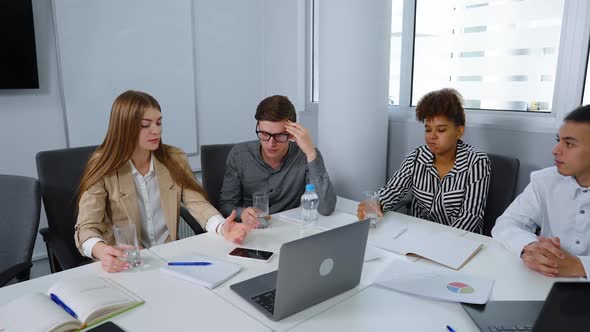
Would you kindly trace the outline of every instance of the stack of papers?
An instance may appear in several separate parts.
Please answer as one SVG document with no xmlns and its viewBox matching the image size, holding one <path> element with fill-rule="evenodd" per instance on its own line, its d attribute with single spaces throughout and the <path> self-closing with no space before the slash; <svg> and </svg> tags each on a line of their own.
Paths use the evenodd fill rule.
<svg viewBox="0 0 590 332">
<path fill-rule="evenodd" d="M 426 298 L 447 301 L 480 304 L 486 303 L 490 297 L 494 282 L 493 280 L 469 275 L 449 270 L 435 269 L 424 266 L 420 266 L 416 263 L 395 260 L 376 279 L 375 284 L 387 288 L 402 292 L 420 296 Z"/>
<path fill-rule="evenodd" d="M 237 264 L 223 261 L 204 256 L 196 256 L 194 255 L 175 258 L 170 261 L 187 263 L 184 265 L 177 265 L 173 266 L 169 265 L 161 267 L 161 272 L 172 275 L 181 279 L 201 285 L 211 289 L 216 287 L 232 277 L 241 270 L 241 266 Z M 197 265 L 199 263 L 211 263 L 209 264 Z M 192 261 L 195 265 L 189 265 Z"/>
</svg>

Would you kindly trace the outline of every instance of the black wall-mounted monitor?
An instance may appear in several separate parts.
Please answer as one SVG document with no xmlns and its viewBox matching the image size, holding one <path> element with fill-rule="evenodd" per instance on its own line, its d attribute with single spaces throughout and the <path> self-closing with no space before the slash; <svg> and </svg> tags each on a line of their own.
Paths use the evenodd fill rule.
<svg viewBox="0 0 590 332">
<path fill-rule="evenodd" d="M 0 89 L 35 89 L 39 88 L 39 84 L 35 38 L 32 4 L 32 0 L 0 0 Z"/>
</svg>

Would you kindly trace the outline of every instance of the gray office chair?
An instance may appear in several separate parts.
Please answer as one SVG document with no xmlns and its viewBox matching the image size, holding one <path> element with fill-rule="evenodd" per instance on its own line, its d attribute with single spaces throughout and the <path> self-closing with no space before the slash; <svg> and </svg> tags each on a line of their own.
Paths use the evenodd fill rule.
<svg viewBox="0 0 590 332">
<path fill-rule="evenodd" d="M 50 268 L 52 273 L 68 269 L 91 262 L 91 260 L 79 254 L 74 242 L 74 228 L 77 218 L 77 208 L 76 204 L 79 184 L 86 164 L 91 154 L 96 150 L 97 146 L 82 147 L 39 152 L 36 157 L 37 171 L 41 187 L 41 192 L 48 223 L 48 227 L 39 230 L 46 244 Z"/>
<path fill-rule="evenodd" d="M 519 163 L 519 159 L 493 154 L 488 154 L 491 164 L 490 184 L 488 194 L 486 208 L 484 214 L 484 225 L 483 234 L 487 236 L 491 236 L 491 231 L 495 224 L 497 218 L 501 215 L 514 199 L 518 177 Z"/>
<path fill-rule="evenodd" d="M 15 278 L 19 281 L 30 279 L 30 270 L 32 266 L 32 255 L 39 223 L 41 201 L 39 181 L 35 178 L 7 175 L 0 175 L 0 288 Z"/>
<path fill-rule="evenodd" d="M 234 144 L 219 144 L 215 145 L 201 145 L 201 156 L 202 178 L 203 186 L 208 195 L 209 201 L 213 206 L 219 210 L 219 202 L 220 192 L 223 182 L 226 166 L 227 157 Z"/>
<path fill-rule="evenodd" d="M 195 236 L 206 232 L 198 222 L 190 213 L 185 207 L 181 205 L 179 215 L 180 213 L 180 218 L 186 222 L 188 226 L 192 229 L 195 234 Z"/>
</svg>

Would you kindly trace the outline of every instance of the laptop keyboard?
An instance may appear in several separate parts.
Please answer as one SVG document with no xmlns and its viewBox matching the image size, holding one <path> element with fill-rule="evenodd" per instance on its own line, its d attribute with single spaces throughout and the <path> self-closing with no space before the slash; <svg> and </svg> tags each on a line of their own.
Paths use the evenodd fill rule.
<svg viewBox="0 0 590 332">
<path fill-rule="evenodd" d="M 269 291 L 258 295 L 254 297 L 252 297 L 252 300 L 269 312 L 274 315 L 274 305 L 275 301 L 276 289 Z"/>
<path fill-rule="evenodd" d="M 513 332 L 528 331 L 532 331 L 532 326 L 528 325 L 520 325 L 509 327 L 507 327 L 500 325 L 496 326 L 489 326 L 489 332 Z"/>
</svg>

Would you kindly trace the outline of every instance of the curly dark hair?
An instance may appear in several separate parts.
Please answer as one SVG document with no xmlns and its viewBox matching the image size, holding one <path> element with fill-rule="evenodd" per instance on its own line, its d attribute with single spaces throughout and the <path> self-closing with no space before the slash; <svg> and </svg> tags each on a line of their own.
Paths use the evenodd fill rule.
<svg viewBox="0 0 590 332">
<path fill-rule="evenodd" d="M 455 123 L 458 126 L 465 126 L 465 113 L 463 107 L 462 108 L 463 99 L 460 93 L 454 89 L 449 88 L 445 88 L 440 90 L 430 92 L 421 98 L 417 105 L 416 112 L 416 119 L 423 124 L 425 120 L 440 116 L 444 116 Z"/>
</svg>

